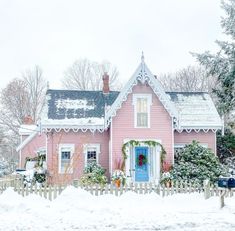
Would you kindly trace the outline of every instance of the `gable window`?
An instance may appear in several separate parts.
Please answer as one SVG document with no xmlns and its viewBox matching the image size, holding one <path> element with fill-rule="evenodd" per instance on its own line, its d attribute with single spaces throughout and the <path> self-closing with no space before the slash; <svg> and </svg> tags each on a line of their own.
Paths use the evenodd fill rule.
<svg viewBox="0 0 235 231">
<path fill-rule="evenodd" d="M 74 145 L 72 144 L 61 144 L 59 148 L 59 173 L 73 173 L 72 157 L 74 152 Z"/>
<path fill-rule="evenodd" d="M 150 126 L 150 106 L 152 103 L 152 95 L 150 94 L 134 94 L 133 97 L 134 112 L 135 122 L 135 127 L 138 128 L 149 128 Z"/>
<path fill-rule="evenodd" d="M 88 144 L 84 145 L 85 162 L 85 166 L 87 166 L 87 164 L 96 163 L 98 164 L 100 151 L 100 144 Z"/>
</svg>

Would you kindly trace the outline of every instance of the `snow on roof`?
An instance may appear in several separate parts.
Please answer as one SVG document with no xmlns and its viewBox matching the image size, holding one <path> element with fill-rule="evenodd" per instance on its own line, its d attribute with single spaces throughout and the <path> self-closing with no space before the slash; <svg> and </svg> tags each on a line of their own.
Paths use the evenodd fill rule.
<svg viewBox="0 0 235 231">
<path fill-rule="evenodd" d="M 19 134 L 22 135 L 29 135 L 36 131 L 37 129 L 37 125 L 32 125 L 22 124 L 19 129 Z"/>
<path fill-rule="evenodd" d="M 38 131 L 34 131 L 22 142 L 16 149 L 17 153 L 19 151 L 24 147 L 26 146 L 24 145 L 27 145 L 38 133 Z"/>
<path fill-rule="evenodd" d="M 106 95 L 101 92 L 103 91 L 91 91 L 57 90 L 49 90 L 47 94 L 47 103 L 44 112 L 44 116 L 42 116 L 42 127 L 52 127 L 54 128 L 64 126 L 68 128 L 75 127 L 79 127 L 104 126 L 105 110 L 112 105 L 119 94 L 119 92 L 111 92 Z M 197 129 L 218 129 L 222 128 L 222 122 L 220 117 L 209 94 L 204 92 L 166 92 L 166 94 L 175 107 L 179 115 L 179 128 L 190 129 L 188 128 Z"/>
<path fill-rule="evenodd" d="M 86 125 L 87 126 L 91 125 L 102 126 L 104 125 L 104 119 L 103 117 L 99 118 L 95 117 L 90 117 L 86 118 L 81 118 L 73 119 L 75 118 L 69 119 L 67 118 L 63 119 L 63 124 L 70 125 L 70 126 L 74 125 L 78 126 L 82 126 Z M 56 125 L 60 126 L 61 124 L 61 120 L 57 119 L 45 119 L 44 121 L 44 125 L 47 126 L 52 125 Z"/>
<path fill-rule="evenodd" d="M 111 90 L 109 94 L 105 94 L 101 91 L 90 91 L 68 90 L 47 90 L 47 102 L 45 107 L 43 111 L 42 120 L 42 126 L 48 127 L 51 126 L 57 126 L 61 127 L 62 125 L 69 126 L 103 126 L 105 113 L 106 108 L 110 106 L 114 101 L 119 93 L 120 92 L 112 91 Z"/>
<path fill-rule="evenodd" d="M 175 105 L 179 113 L 179 119 L 181 128 L 222 128 L 222 121 L 209 94 L 204 92 L 167 92 L 171 100 Z"/>
<path fill-rule="evenodd" d="M 73 108 L 80 109 L 89 110 L 93 110 L 95 106 L 94 105 L 94 99 L 93 101 L 93 105 L 88 105 L 88 101 L 85 99 L 74 100 L 68 99 L 64 100 L 60 99 L 56 101 L 57 105 L 57 108 L 60 109 L 75 109 Z"/>
</svg>

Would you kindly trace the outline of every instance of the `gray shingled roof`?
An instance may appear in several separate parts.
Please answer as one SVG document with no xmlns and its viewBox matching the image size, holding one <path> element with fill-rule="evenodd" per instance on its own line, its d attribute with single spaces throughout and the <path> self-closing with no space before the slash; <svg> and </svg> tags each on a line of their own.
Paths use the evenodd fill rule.
<svg viewBox="0 0 235 231">
<path fill-rule="evenodd" d="M 175 106 L 178 111 L 179 115 L 180 126 L 183 128 L 221 128 L 222 124 L 221 119 L 209 94 L 204 92 L 166 92 Z"/>
<path fill-rule="evenodd" d="M 87 125 L 87 123 L 98 125 L 102 125 L 103 122 L 100 120 L 104 118 L 105 111 L 105 107 L 111 106 L 118 95 L 120 93 L 116 91 L 110 91 L 110 94 L 105 94 L 101 91 L 89 91 L 67 90 L 47 90 L 47 103 L 43 120 L 45 124 L 59 124 L 68 123 L 70 124 L 75 123 L 78 125 Z"/>
<path fill-rule="evenodd" d="M 105 112 L 105 105 L 107 107 L 111 106 L 120 92 L 112 91 L 108 94 L 105 94 L 101 91 L 89 91 L 67 90 L 47 90 L 47 103 L 43 120 L 43 124 L 56 126 L 71 125 L 80 125 L 84 126 L 91 125 L 103 125 Z M 170 99 L 174 104 L 179 114 L 180 126 L 183 128 L 221 128 L 222 125 L 221 120 L 209 94 L 202 92 L 166 92 Z"/>
</svg>

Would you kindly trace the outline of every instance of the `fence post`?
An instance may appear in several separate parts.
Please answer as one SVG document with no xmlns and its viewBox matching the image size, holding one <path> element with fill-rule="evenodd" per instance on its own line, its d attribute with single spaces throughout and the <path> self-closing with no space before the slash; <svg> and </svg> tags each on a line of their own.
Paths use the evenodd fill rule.
<svg viewBox="0 0 235 231">
<path fill-rule="evenodd" d="M 207 180 L 204 180 L 203 183 L 204 193 L 204 197 L 205 199 L 209 199 L 210 195 L 210 182 L 207 178 Z"/>
<path fill-rule="evenodd" d="M 79 184 L 79 180 L 78 179 L 74 179 L 73 182 L 73 186 L 76 188 L 78 188 Z"/>
<path fill-rule="evenodd" d="M 220 197 L 220 208 L 222 209 L 225 205 L 224 199 L 226 192 L 226 190 L 222 190 L 224 191 L 221 191 L 220 195 L 219 199 Z"/>
</svg>

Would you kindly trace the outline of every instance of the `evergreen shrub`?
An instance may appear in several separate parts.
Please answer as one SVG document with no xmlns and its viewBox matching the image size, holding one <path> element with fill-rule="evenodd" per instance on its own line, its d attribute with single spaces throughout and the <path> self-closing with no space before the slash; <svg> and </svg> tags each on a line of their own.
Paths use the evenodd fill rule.
<svg viewBox="0 0 235 231">
<path fill-rule="evenodd" d="M 219 161 L 218 157 L 213 153 L 211 149 L 202 147 L 198 142 L 194 141 L 190 144 L 186 145 L 184 149 L 179 153 L 176 161 L 170 173 L 172 174 L 173 180 L 184 181 L 190 181 L 202 185 L 204 180 L 209 179 L 213 184 L 218 180 L 219 176 L 227 174 L 225 169 Z"/>
</svg>

